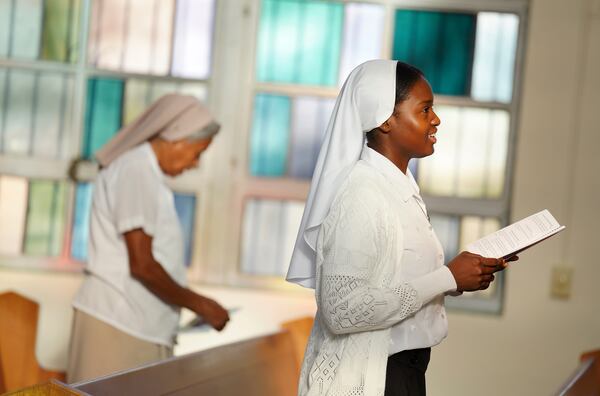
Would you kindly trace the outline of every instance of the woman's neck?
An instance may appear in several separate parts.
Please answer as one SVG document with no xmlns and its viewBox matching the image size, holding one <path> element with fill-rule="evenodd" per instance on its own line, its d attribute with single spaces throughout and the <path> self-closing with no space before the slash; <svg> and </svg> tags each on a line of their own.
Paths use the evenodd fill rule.
<svg viewBox="0 0 600 396">
<path fill-rule="evenodd" d="M 408 163 L 410 159 L 395 152 L 391 150 L 388 146 L 376 143 L 378 142 L 368 142 L 367 145 L 370 148 L 376 151 L 380 154 L 384 156 L 388 159 L 406 175 L 407 172 Z"/>
</svg>

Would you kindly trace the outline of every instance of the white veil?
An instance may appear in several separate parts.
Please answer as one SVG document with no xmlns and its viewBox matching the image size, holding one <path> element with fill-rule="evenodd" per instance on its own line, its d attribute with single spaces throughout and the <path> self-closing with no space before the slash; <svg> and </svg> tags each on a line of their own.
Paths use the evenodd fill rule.
<svg viewBox="0 0 600 396">
<path fill-rule="evenodd" d="M 395 91 L 396 61 L 386 60 L 372 60 L 359 65 L 350 73 L 339 94 L 329 122 L 313 176 L 307 201 L 286 279 L 291 282 L 310 288 L 315 288 L 316 244 L 319 229 L 328 213 L 334 197 L 343 181 L 359 158 L 364 144 L 365 133 L 379 126 L 390 117 L 394 109 Z"/>
</svg>

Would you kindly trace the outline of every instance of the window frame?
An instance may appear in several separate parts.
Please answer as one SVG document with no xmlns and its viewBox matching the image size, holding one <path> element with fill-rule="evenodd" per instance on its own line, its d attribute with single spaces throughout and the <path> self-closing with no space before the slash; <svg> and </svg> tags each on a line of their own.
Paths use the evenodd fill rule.
<svg viewBox="0 0 600 396">
<path fill-rule="evenodd" d="M 79 16 L 78 55 L 77 61 L 73 63 L 43 60 L 39 58 L 28 60 L 12 58 L 0 58 L 0 67 L 5 69 L 63 73 L 73 77 L 73 107 L 70 120 L 64 120 L 70 124 L 69 135 L 62 138 L 69 140 L 68 149 L 64 159 L 46 159 L 21 155 L 0 153 L 0 163 L 1 175 L 21 177 L 28 181 L 37 179 L 66 182 L 66 198 L 64 216 L 65 226 L 60 256 L 53 257 L 20 255 L 16 256 L 0 255 L 0 268 L 28 269 L 71 272 L 82 272 L 85 263 L 70 256 L 75 210 L 75 199 L 77 183 L 92 181 L 97 172 L 97 167 L 90 161 L 82 161 L 76 180 L 69 178 L 69 171 L 73 160 L 81 157 L 81 146 L 85 137 L 85 117 L 88 79 L 96 77 L 113 77 L 121 79 L 125 82 L 129 79 L 139 79 L 150 82 L 161 81 L 180 83 L 197 83 L 205 85 L 207 93 L 206 104 L 211 107 L 212 75 L 215 68 L 215 55 L 217 44 L 215 40 L 216 20 L 219 2 L 215 0 L 213 20 L 213 35 L 209 78 L 199 79 L 176 77 L 169 75 L 156 75 L 97 69 L 91 66 L 88 59 L 88 41 L 91 18 L 92 0 L 81 0 Z M 176 178 L 169 178 L 166 183 L 176 192 L 196 195 L 194 230 L 201 227 L 201 209 L 206 206 L 201 193 L 205 188 L 207 182 L 203 169 L 196 169 Z M 199 257 L 194 243 L 191 267 L 198 266 Z"/>
<path fill-rule="evenodd" d="M 507 225 L 510 219 L 515 150 L 517 137 L 522 80 L 522 75 L 529 0 L 487 1 L 467 0 L 448 1 L 438 0 L 380 0 L 352 1 L 344 0 L 337 2 L 378 4 L 385 7 L 385 25 L 383 31 L 382 59 L 390 59 L 392 52 L 395 10 L 399 8 L 446 12 L 496 12 L 516 14 L 519 19 L 513 78 L 512 97 L 510 103 L 494 102 L 480 102 L 465 96 L 455 96 L 436 95 L 436 105 L 462 106 L 489 109 L 500 109 L 508 112 L 510 119 L 504 182 L 502 196 L 496 199 L 444 197 L 422 194 L 429 211 L 437 214 L 481 216 L 498 218 L 502 227 Z M 210 275 L 201 277 L 205 281 L 223 280 L 231 286 L 252 287 L 263 287 L 290 290 L 300 289 L 275 276 L 248 275 L 241 272 L 241 254 L 243 207 L 245 198 L 281 199 L 306 199 L 310 185 L 310 180 L 299 180 L 288 177 L 272 178 L 262 178 L 249 175 L 250 139 L 255 95 L 259 93 L 283 94 L 292 98 L 298 96 L 311 96 L 335 99 L 340 88 L 260 82 L 256 80 L 256 50 L 260 16 L 260 0 L 250 2 L 255 9 L 252 18 L 252 28 L 246 33 L 252 40 L 243 63 L 253 65 L 245 75 L 248 90 L 244 95 L 247 104 L 243 113 L 240 128 L 244 144 L 240 144 L 233 154 L 237 163 L 231 218 L 235 219 L 232 227 L 233 235 L 230 245 L 229 264 L 223 270 L 223 276 Z M 497 279 L 494 293 L 488 297 L 473 296 L 469 298 L 448 299 L 447 304 L 450 308 L 486 313 L 501 314 L 505 280 L 502 273 Z"/>
</svg>

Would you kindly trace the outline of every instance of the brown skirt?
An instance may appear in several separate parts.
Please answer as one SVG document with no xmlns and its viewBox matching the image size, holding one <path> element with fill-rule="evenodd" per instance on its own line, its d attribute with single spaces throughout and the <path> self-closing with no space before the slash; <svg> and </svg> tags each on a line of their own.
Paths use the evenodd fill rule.
<svg viewBox="0 0 600 396">
<path fill-rule="evenodd" d="M 104 322 L 76 309 L 73 318 L 67 372 L 67 382 L 72 383 L 85 381 L 142 365 L 167 358 L 172 356 L 172 348 L 163 345 L 151 343 L 132 336 L 117 329 Z"/>
</svg>

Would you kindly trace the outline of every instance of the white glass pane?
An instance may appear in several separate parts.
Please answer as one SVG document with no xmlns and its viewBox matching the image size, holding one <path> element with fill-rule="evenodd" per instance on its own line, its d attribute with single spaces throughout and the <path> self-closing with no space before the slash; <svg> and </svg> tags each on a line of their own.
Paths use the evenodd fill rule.
<svg viewBox="0 0 600 396">
<path fill-rule="evenodd" d="M 473 99 L 484 101 L 498 101 L 507 103 L 511 101 L 512 93 L 514 66 L 517 43 L 519 21 L 518 16 L 511 14 L 505 14 L 484 12 L 478 14 L 477 21 L 476 41 L 473 68 L 472 93 Z"/>
<path fill-rule="evenodd" d="M 467 245 L 479 239 L 484 236 L 496 231 L 500 228 L 500 223 L 498 219 L 490 217 L 485 218 L 472 216 L 464 216 L 461 221 L 460 244 L 460 249 L 464 250 Z M 491 298 L 496 293 L 497 281 L 493 281 L 490 285 L 488 289 L 471 293 L 465 293 L 462 298 Z M 495 277 L 499 276 L 497 273 Z"/>
<path fill-rule="evenodd" d="M 18 255 L 22 253 L 27 205 L 28 184 L 27 179 L 8 176 L 0 176 L 0 254 L 5 255 Z"/>
<path fill-rule="evenodd" d="M 458 147 L 461 124 L 461 108 L 445 106 L 436 106 L 436 112 L 440 119 L 441 123 L 437 135 L 437 141 L 434 154 L 428 157 L 419 160 L 418 164 L 418 178 L 421 191 L 426 194 L 434 195 L 449 196 L 454 195 L 456 188 L 456 171 L 458 151 Z"/>
<path fill-rule="evenodd" d="M 129 0 L 126 7 L 127 23 L 127 28 L 125 32 L 125 47 L 122 70 L 130 72 L 167 75 L 169 71 L 171 34 L 173 19 L 174 0 Z"/>
<path fill-rule="evenodd" d="M 467 245 L 479 239 L 483 236 L 482 222 L 480 217 L 472 216 L 465 216 L 461 219 L 460 240 L 460 250 L 464 249 Z"/>
<path fill-rule="evenodd" d="M 156 100 L 160 97 L 166 94 L 176 92 L 177 86 L 176 82 L 165 81 L 153 81 L 138 79 L 130 79 L 126 81 L 123 121 L 125 125 L 131 122 Z"/>
<path fill-rule="evenodd" d="M 303 211 L 303 203 L 293 201 L 257 200 L 246 201 L 244 216 L 241 263 L 242 272 L 259 275 L 282 276 L 286 273 L 288 267 Z"/>
<path fill-rule="evenodd" d="M 484 194 L 484 181 L 487 158 L 489 158 L 491 151 L 489 144 L 490 129 L 492 126 L 490 122 L 490 111 L 482 109 L 463 109 L 461 120 L 462 128 L 458 150 L 459 160 L 456 168 L 456 172 L 458 176 L 457 195 L 463 197 L 482 197 Z"/>
<path fill-rule="evenodd" d="M 382 55 L 382 39 L 385 22 L 385 8 L 379 5 L 350 3 L 345 6 L 345 13 L 343 43 L 340 65 L 339 84 L 342 85 L 349 73 L 359 64 L 371 59 L 379 59 Z"/>
<path fill-rule="evenodd" d="M 125 125 L 131 122 L 156 100 L 164 95 L 177 92 L 183 94 L 192 95 L 204 102 L 207 96 L 206 85 L 202 83 L 180 83 L 172 81 L 155 81 L 139 79 L 128 79 L 125 85 L 123 123 Z"/>
<path fill-rule="evenodd" d="M 42 21 L 43 4 L 43 0 L 19 0 L 14 3 L 13 18 L 13 28 L 11 40 L 11 56 L 16 58 L 35 59 L 38 57 L 40 50 L 40 45 Z"/>
<path fill-rule="evenodd" d="M 178 93 L 190 95 L 194 96 L 202 102 L 206 103 L 208 96 L 207 86 L 203 83 L 179 83 L 177 90 Z"/>
<path fill-rule="evenodd" d="M 9 0 L 0 0 L 0 57 L 9 57 L 9 52 L 11 36 L 11 26 L 12 4 L 13 2 Z"/>
<path fill-rule="evenodd" d="M 283 214 L 284 218 L 280 242 L 282 250 L 282 259 L 277 273 L 282 275 L 286 274 L 290 263 L 297 235 L 299 230 L 304 208 L 304 202 L 294 201 L 288 201 L 283 204 Z"/>
<path fill-rule="evenodd" d="M 497 198 L 501 196 L 504 190 L 504 184 L 505 180 L 509 138 L 510 118 L 508 113 L 503 111 L 494 111 L 491 116 L 492 128 L 489 145 L 492 149 L 489 155 L 488 162 L 488 174 L 486 178 L 487 190 L 486 194 L 488 198 Z"/>
<path fill-rule="evenodd" d="M 242 272 L 260 275 L 268 275 L 273 274 L 277 266 L 279 247 L 276 242 L 277 238 L 277 231 L 280 227 L 281 204 L 277 201 L 257 200 L 252 200 L 247 202 L 244 217 L 244 223 L 242 259 Z"/>
<path fill-rule="evenodd" d="M 298 97 L 293 100 L 292 109 L 292 136 L 290 153 L 289 174 L 294 177 L 310 179 L 312 176 L 319 152 L 323 136 L 336 101 L 311 97 Z"/>
<path fill-rule="evenodd" d="M 174 36 L 174 47 L 171 73 L 175 76 L 183 77 L 204 79 L 208 77 L 210 73 L 214 11 L 214 0 L 178 0 L 177 5 L 176 18 Z"/>
<path fill-rule="evenodd" d="M 8 79 L 4 88 L 8 90 L 7 97 L 7 102 L 3 104 L 6 111 L 4 115 L 3 142 L 3 151 L 7 153 L 26 154 L 29 152 L 32 126 L 34 94 L 36 82 L 36 78 L 34 73 L 15 70 L 8 71 Z"/>
<path fill-rule="evenodd" d="M 436 110 L 442 122 L 439 128 L 438 139 L 434 154 L 419 161 L 418 178 L 423 193 L 432 195 L 480 198 L 496 198 L 502 195 L 506 170 L 506 160 L 508 144 L 509 115 L 506 111 L 474 108 L 460 108 L 448 106 L 439 106 Z"/>
<path fill-rule="evenodd" d="M 65 75 L 57 74 L 44 74 L 39 76 L 38 87 L 36 94 L 35 119 L 33 133 L 33 154 L 40 157 L 63 158 L 67 155 L 66 145 L 69 139 L 70 133 L 69 129 L 70 125 L 70 111 L 72 107 L 72 92 L 73 80 Z"/>
<path fill-rule="evenodd" d="M 88 61 L 93 65 L 99 68 L 116 70 L 120 70 L 125 52 L 125 31 L 127 24 L 126 3 L 121 0 L 97 0 L 92 2 L 91 17 L 88 44 Z"/>
</svg>

